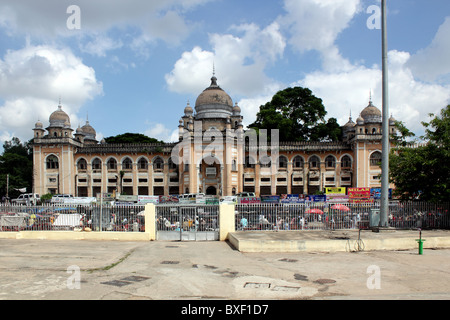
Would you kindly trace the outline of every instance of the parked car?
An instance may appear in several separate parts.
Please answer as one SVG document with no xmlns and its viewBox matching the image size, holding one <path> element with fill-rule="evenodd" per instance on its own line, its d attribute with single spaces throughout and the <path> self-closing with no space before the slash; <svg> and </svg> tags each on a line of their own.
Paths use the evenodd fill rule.
<svg viewBox="0 0 450 320">
<path fill-rule="evenodd" d="M 25 194 L 21 194 L 18 198 L 11 200 L 12 203 L 19 204 L 31 204 L 35 205 L 40 201 L 40 197 L 39 194 L 35 193 L 29 193 Z"/>
<path fill-rule="evenodd" d="M 65 203 L 65 200 L 73 198 L 73 195 L 67 194 L 56 194 L 58 195 L 53 195 L 51 201 L 52 205 L 54 203 Z"/>
</svg>

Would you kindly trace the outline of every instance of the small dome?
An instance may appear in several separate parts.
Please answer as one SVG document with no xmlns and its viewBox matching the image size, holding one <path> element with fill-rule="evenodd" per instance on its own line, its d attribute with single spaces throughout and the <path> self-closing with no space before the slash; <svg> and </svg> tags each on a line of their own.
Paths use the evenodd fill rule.
<svg viewBox="0 0 450 320">
<path fill-rule="evenodd" d="M 87 120 L 85 125 L 81 128 L 83 133 L 85 134 L 87 138 L 95 139 L 96 135 L 96 131 L 94 129 L 89 123 L 89 121 Z"/>
<path fill-rule="evenodd" d="M 355 124 L 352 119 L 351 117 L 350 117 L 348 122 L 344 125 L 344 128 L 350 129 L 354 127 L 355 125 Z"/>
<path fill-rule="evenodd" d="M 68 115 L 62 110 L 62 106 L 60 105 L 59 105 L 57 110 L 52 113 L 49 118 L 50 126 L 51 127 L 63 127 L 68 123 L 70 127 L 70 119 Z"/>
<path fill-rule="evenodd" d="M 43 129 L 43 123 L 38 120 L 35 125 L 35 129 Z"/>
<path fill-rule="evenodd" d="M 368 106 L 361 112 L 361 116 L 364 120 L 365 123 L 377 123 L 381 122 L 381 111 L 376 107 L 372 104 L 372 101 L 370 101 Z"/>
<path fill-rule="evenodd" d="M 395 125 L 396 120 L 391 114 L 391 117 L 389 119 L 389 125 L 393 125 L 391 126 Z"/>
<path fill-rule="evenodd" d="M 363 125 L 364 124 L 364 120 L 361 116 L 361 114 L 357 119 L 356 121 L 357 125 Z"/>
<path fill-rule="evenodd" d="M 186 108 L 185 106 L 184 112 L 186 116 L 191 116 L 193 113 L 193 108 L 191 107 L 189 102 L 188 101 Z"/>
<path fill-rule="evenodd" d="M 233 115 L 240 115 L 241 111 L 241 109 L 238 105 L 236 101 L 234 108 L 233 106 Z"/>
<path fill-rule="evenodd" d="M 83 131 L 83 129 L 79 126 L 76 130 L 76 134 L 80 135 L 84 134 Z"/>
</svg>

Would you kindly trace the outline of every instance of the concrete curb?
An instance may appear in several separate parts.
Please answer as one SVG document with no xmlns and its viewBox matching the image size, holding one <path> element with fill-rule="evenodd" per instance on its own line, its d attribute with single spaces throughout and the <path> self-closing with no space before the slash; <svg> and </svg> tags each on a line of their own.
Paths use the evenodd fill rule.
<svg viewBox="0 0 450 320">
<path fill-rule="evenodd" d="M 98 240 L 113 241 L 111 240 L 120 241 L 150 241 L 151 239 L 150 234 L 145 232 L 86 232 L 64 231 L 20 231 L 18 232 L 0 232 L 0 239 L 14 239 L 37 240 Z"/>
<path fill-rule="evenodd" d="M 242 233 L 230 233 L 227 239 L 232 246 L 240 252 L 253 253 L 294 252 L 344 252 L 367 251 L 396 250 L 413 250 L 418 249 L 418 236 L 410 235 L 404 237 L 394 236 L 387 234 L 370 238 L 363 237 L 359 240 L 355 237 L 351 237 L 347 239 L 328 239 L 324 236 L 311 239 L 299 239 L 298 236 L 282 236 L 277 239 L 271 239 L 270 234 L 266 234 L 266 237 L 255 234 L 248 236 Z M 432 236 L 428 235 L 425 239 L 424 245 L 424 249 L 435 249 L 450 248 L 450 236 Z"/>
</svg>

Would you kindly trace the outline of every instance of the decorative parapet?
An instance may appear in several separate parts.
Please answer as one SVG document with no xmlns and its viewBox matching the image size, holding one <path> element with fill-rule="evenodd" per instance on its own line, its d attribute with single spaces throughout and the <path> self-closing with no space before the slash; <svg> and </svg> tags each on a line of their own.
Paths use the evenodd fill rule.
<svg viewBox="0 0 450 320">
<path fill-rule="evenodd" d="M 279 142 L 278 146 L 269 146 L 271 145 L 263 146 L 258 146 L 246 145 L 245 151 L 255 151 L 259 150 L 268 151 L 278 147 L 278 151 L 282 152 L 283 151 L 302 151 L 306 152 L 315 151 L 334 151 L 351 150 L 351 145 L 345 142 Z"/>
<path fill-rule="evenodd" d="M 154 143 L 147 144 L 102 144 L 86 146 L 77 148 L 76 153 L 79 154 L 88 154 L 101 153 L 105 154 L 110 153 L 170 153 L 176 144 L 177 143 L 168 143 L 164 144 Z"/>
</svg>

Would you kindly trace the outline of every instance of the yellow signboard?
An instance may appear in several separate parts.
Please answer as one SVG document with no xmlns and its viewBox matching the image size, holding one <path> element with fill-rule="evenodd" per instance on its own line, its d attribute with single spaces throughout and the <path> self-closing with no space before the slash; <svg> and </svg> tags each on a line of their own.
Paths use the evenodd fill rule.
<svg viewBox="0 0 450 320">
<path fill-rule="evenodd" d="M 325 193 L 328 194 L 341 194 L 345 195 L 346 193 L 346 188 L 344 187 L 326 187 L 325 189 Z"/>
</svg>

